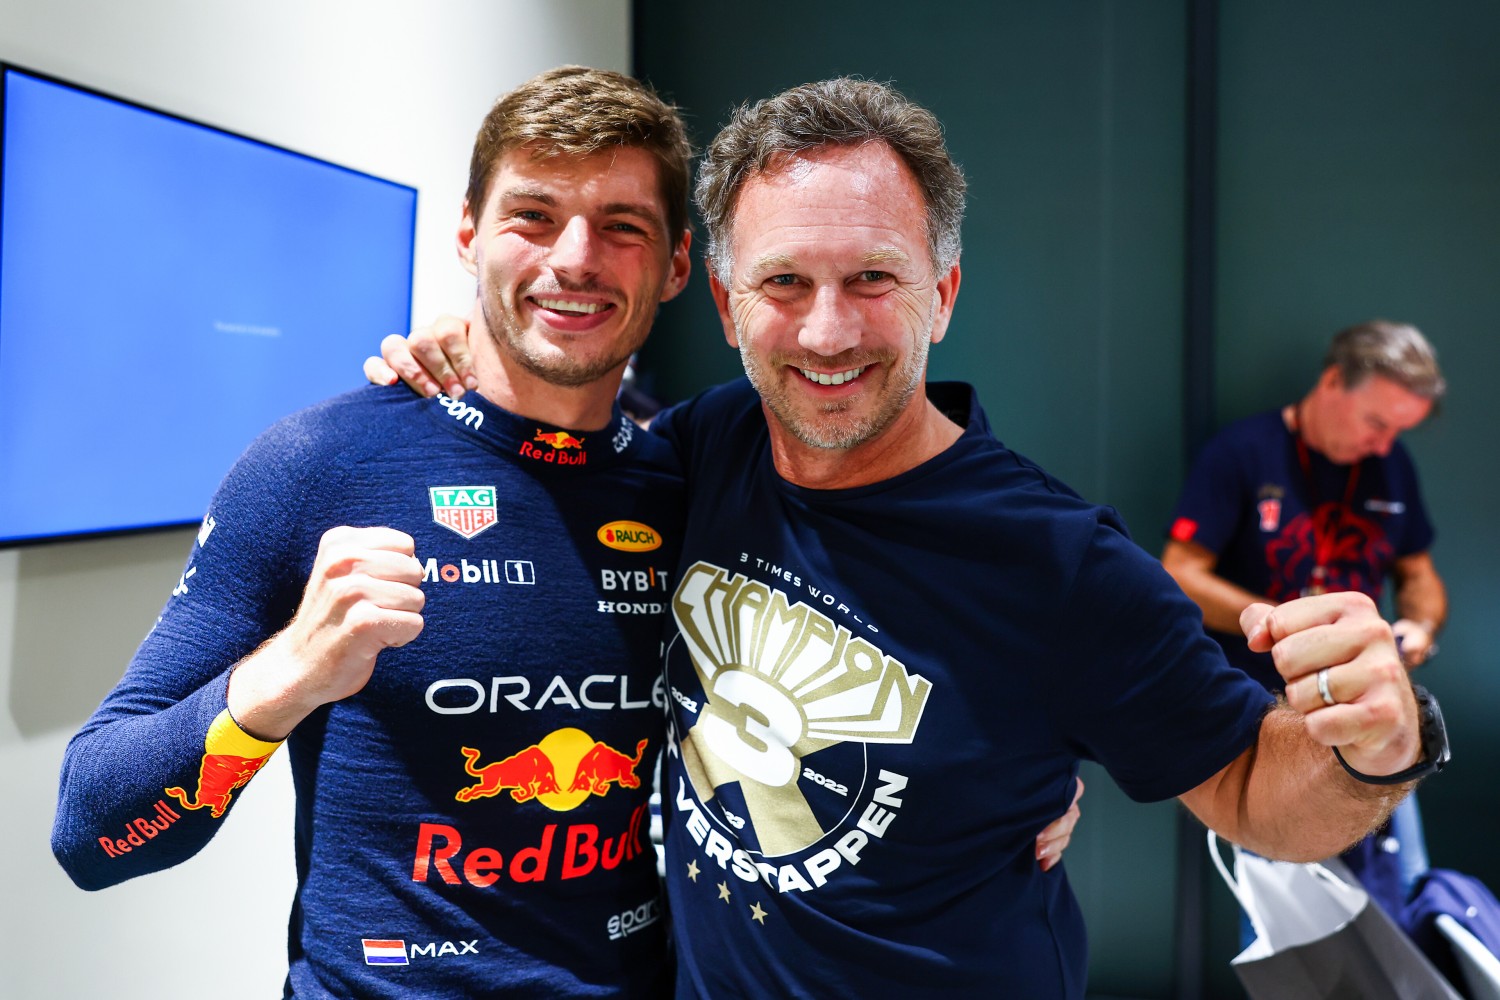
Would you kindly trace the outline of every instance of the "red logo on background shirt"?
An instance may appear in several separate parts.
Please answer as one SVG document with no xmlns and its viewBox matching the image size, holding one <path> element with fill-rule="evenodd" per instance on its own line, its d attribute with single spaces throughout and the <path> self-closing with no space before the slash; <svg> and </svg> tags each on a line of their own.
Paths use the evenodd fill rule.
<svg viewBox="0 0 1500 1000">
<path fill-rule="evenodd" d="M 1260 531 L 1265 532 L 1274 532 L 1278 530 L 1280 524 L 1281 500 L 1273 498 L 1268 498 L 1259 502 L 1257 506 L 1260 516 Z"/>
<path fill-rule="evenodd" d="M 1169 533 L 1172 539 L 1185 542 L 1193 538 L 1198 528 L 1197 523 L 1189 518 L 1179 517 L 1173 523 Z"/>
</svg>

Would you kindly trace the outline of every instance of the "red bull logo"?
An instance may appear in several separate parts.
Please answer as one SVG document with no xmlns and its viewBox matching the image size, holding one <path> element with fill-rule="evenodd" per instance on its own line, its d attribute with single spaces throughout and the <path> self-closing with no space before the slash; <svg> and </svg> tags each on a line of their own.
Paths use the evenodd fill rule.
<svg viewBox="0 0 1500 1000">
<path fill-rule="evenodd" d="M 651 857 L 651 846 L 647 833 L 649 806 L 643 802 L 633 810 L 623 826 L 611 835 L 591 823 L 569 825 L 560 829 L 557 823 L 546 823 L 537 843 L 504 852 L 496 846 L 469 844 L 466 851 L 464 835 L 455 825 L 423 822 L 418 825 L 412 881 L 426 884 L 434 875 L 447 885 L 486 888 L 506 879 L 515 884 L 585 877 L 597 871 L 610 871 L 641 856 Z"/>
<path fill-rule="evenodd" d="M 476 769 L 475 764 L 481 755 L 480 751 L 464 746 L 460 751 L 466 759 L 464 771 L 480 780 L 475 784 L 459 790 L 456 794 L 457 801 L 466 802 L 475 799 L 495 796 L 508 789 L 515 802 L 524 802 L 542 793 L 556 793 L 559 789 L 552 761 L 538 746 L 534 745 L 501 760 Z"/>
<path fill-rule="evenodd" d="M 582 449 L 584 439 L 576 437 L 565 431 L 544 432 L 539 429 L 533 440 L 543 442 L 550 445 L 554 449 Z"/>
<path fill-rule="evenodd" d="M 455 799 L 461 803 L 496 796 L 508 791 L 514 802 L 537 801 L 553 811 L 570 811 L 592 795 L 605 796 L 613 785 L 634 789 L 642 785 L 636 772 L 649 740 L 640 739 L 633 757 L 594 739 L 579 729 L 569 727 L 554 731 L 538 743 L 500 760 L 477 767 L 482 752 L 469 747 L 461 747 L 465 773 L 478 780 L 456 791 Z"/>
<path fill-rule="evenodd" d="M 130 852 L 165 832 L 171 825 L 181 818 L 180 814 L 167 805 L 164 800 L 159 800 L 154 804 L 155 818 L 137 817 L 126 824 L 124 838 L 101 836 L 98 841 L 108 857 L 116 857 Z"/>
<path fill-rule="evenodd" d="M 557 431 L 549 432 L 538 430 L 532 441 L 522 441 L 518 449 L 518 454 L 531 459 L 557 465 L 587 465 L 588 453 L 583 450 L 584 438 L 574 436 L 566 431 Z M 547 447 L 538 447 L 534 442 L 540 442 Z"/>
<path fill-rule="evenodd" d="M 257 740 L 242 731 L 234 722 L 226 709 L 215 718 L 205 737 L 205 752 L 200 763 L 197 787 L 191 795 L 181 787 L 165 788 L 165 794 L 175 799 L 183 808 L 191 810 L 209 809 L 213 819 L 221 818 L 230 806 L 233 792 L 248 783 L 280 744 Z"/>
<path fill-rule="evenodd" d="M 611 782 L 629 788 L 640 788 L 640 781 L 634 770 L 639 764 L 648 741 L 644 739 L 639 741 L 634 757 L 630 757 L 615 750 L 603 742 L 596 742 L 579 763 L 574 780 L 570 786 L 570 791 L 585 791 L 602 796 L 608 792 Z"/>
<path fill-rule="evenodd" d="M 610 522 L 598 529 L 596 536 L 600 542 L 608 547 L 621 551 L 634 552 L 653 551 L 661 546 L 661 536 L 652 528 L 640 522 L 624 520 Z"/>
</svg>

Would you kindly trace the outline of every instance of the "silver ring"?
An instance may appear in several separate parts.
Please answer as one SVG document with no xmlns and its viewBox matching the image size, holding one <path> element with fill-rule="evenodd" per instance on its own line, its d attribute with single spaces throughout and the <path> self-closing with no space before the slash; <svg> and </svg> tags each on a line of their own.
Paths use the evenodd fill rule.
<svg viewBox="0 0 1500 1000">
<path fill-rule="evenodd" d="M 1318 690 L 1323 702 L 1327 706 L 1332 706 L 1338 703 L 1331 693 L 1328 681 L 1328 675 L 1331 668 L 1325 667 L 1317 672 L 1316 678 Z"/>
</svg>

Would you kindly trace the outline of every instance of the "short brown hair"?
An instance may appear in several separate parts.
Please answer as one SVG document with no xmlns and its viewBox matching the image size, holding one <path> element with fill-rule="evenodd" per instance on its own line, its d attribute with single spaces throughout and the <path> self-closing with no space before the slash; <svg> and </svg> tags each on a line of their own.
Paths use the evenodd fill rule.
<svg viewBox="0 0 1500 1000">
<path fill-rule="evenodd" d="M 671 239 L 679 239 L 687 224 L 687 196 L 690 180 L 692 151 L 678 108 L 662 100 L 649 87 L 621 73 L 578 66 L 563 66 L 541 73 L 499 98 L 486 116 L 478 132 L 472 152 L 466 202 L 467 209 L 475 218 L 481 212 L 497 163 L 507 152 L 530 145 L 538 156 L 564 155 L 582 157 L 617 147 L 641 148 L 654 156 L 660 167 L 661 192 L 665 202 Z"/>
<path fill-rule="evenodd" d="M 1346 388 L 1354 388 L 1374 374 L 1387 378 L 1419 397 L 1435 402 L 1440 401 L 1446 390 L 1446 382 L 1439 369 L 1435 350 L 1419 330 L 1412 325 L 1381 320 L 1372 320 L 1345 329 L 1336 334 L 1324 359 L 1324 368 L 1336 367 Z"/>
<path fill-rule="evenodd" d="M 852 146 L 877 141 L 890 147 L 912 172 L 924 194 L 929 249 L 934 267 L 941 274 L 959 259 L 966 184 L 961 170 L 948 154 L 940 122 L 931 112 L 913 102 L 888 85 L 847 76 L 798 86 L 766 100 L 739 107 L 708 148 L 701 163 L 695 196 L 708 233 L 708 254 L 721 280 L 727 283 L 733 210 L 740 190 L 751 176 L 772 167 L 779 157 L 827 145 Z"/>
</svg>

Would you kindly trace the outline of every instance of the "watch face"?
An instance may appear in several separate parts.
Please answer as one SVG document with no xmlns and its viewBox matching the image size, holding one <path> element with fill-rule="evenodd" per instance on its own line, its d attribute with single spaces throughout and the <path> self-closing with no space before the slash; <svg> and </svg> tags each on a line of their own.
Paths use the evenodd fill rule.
<svg viewBox="0 0 1500 1000">
<path fill-rule="evenodd" d="M 1441 770 L 1451 758 L 1446 729 L 1438 701 L 1421 685 L 1412 685 L 1417 698 L 1420 718 L 1420 733 L 1423 750 L 1423 760 L 1418 766 L 1426 766 L 1427 771 Z"/>
</svg>

